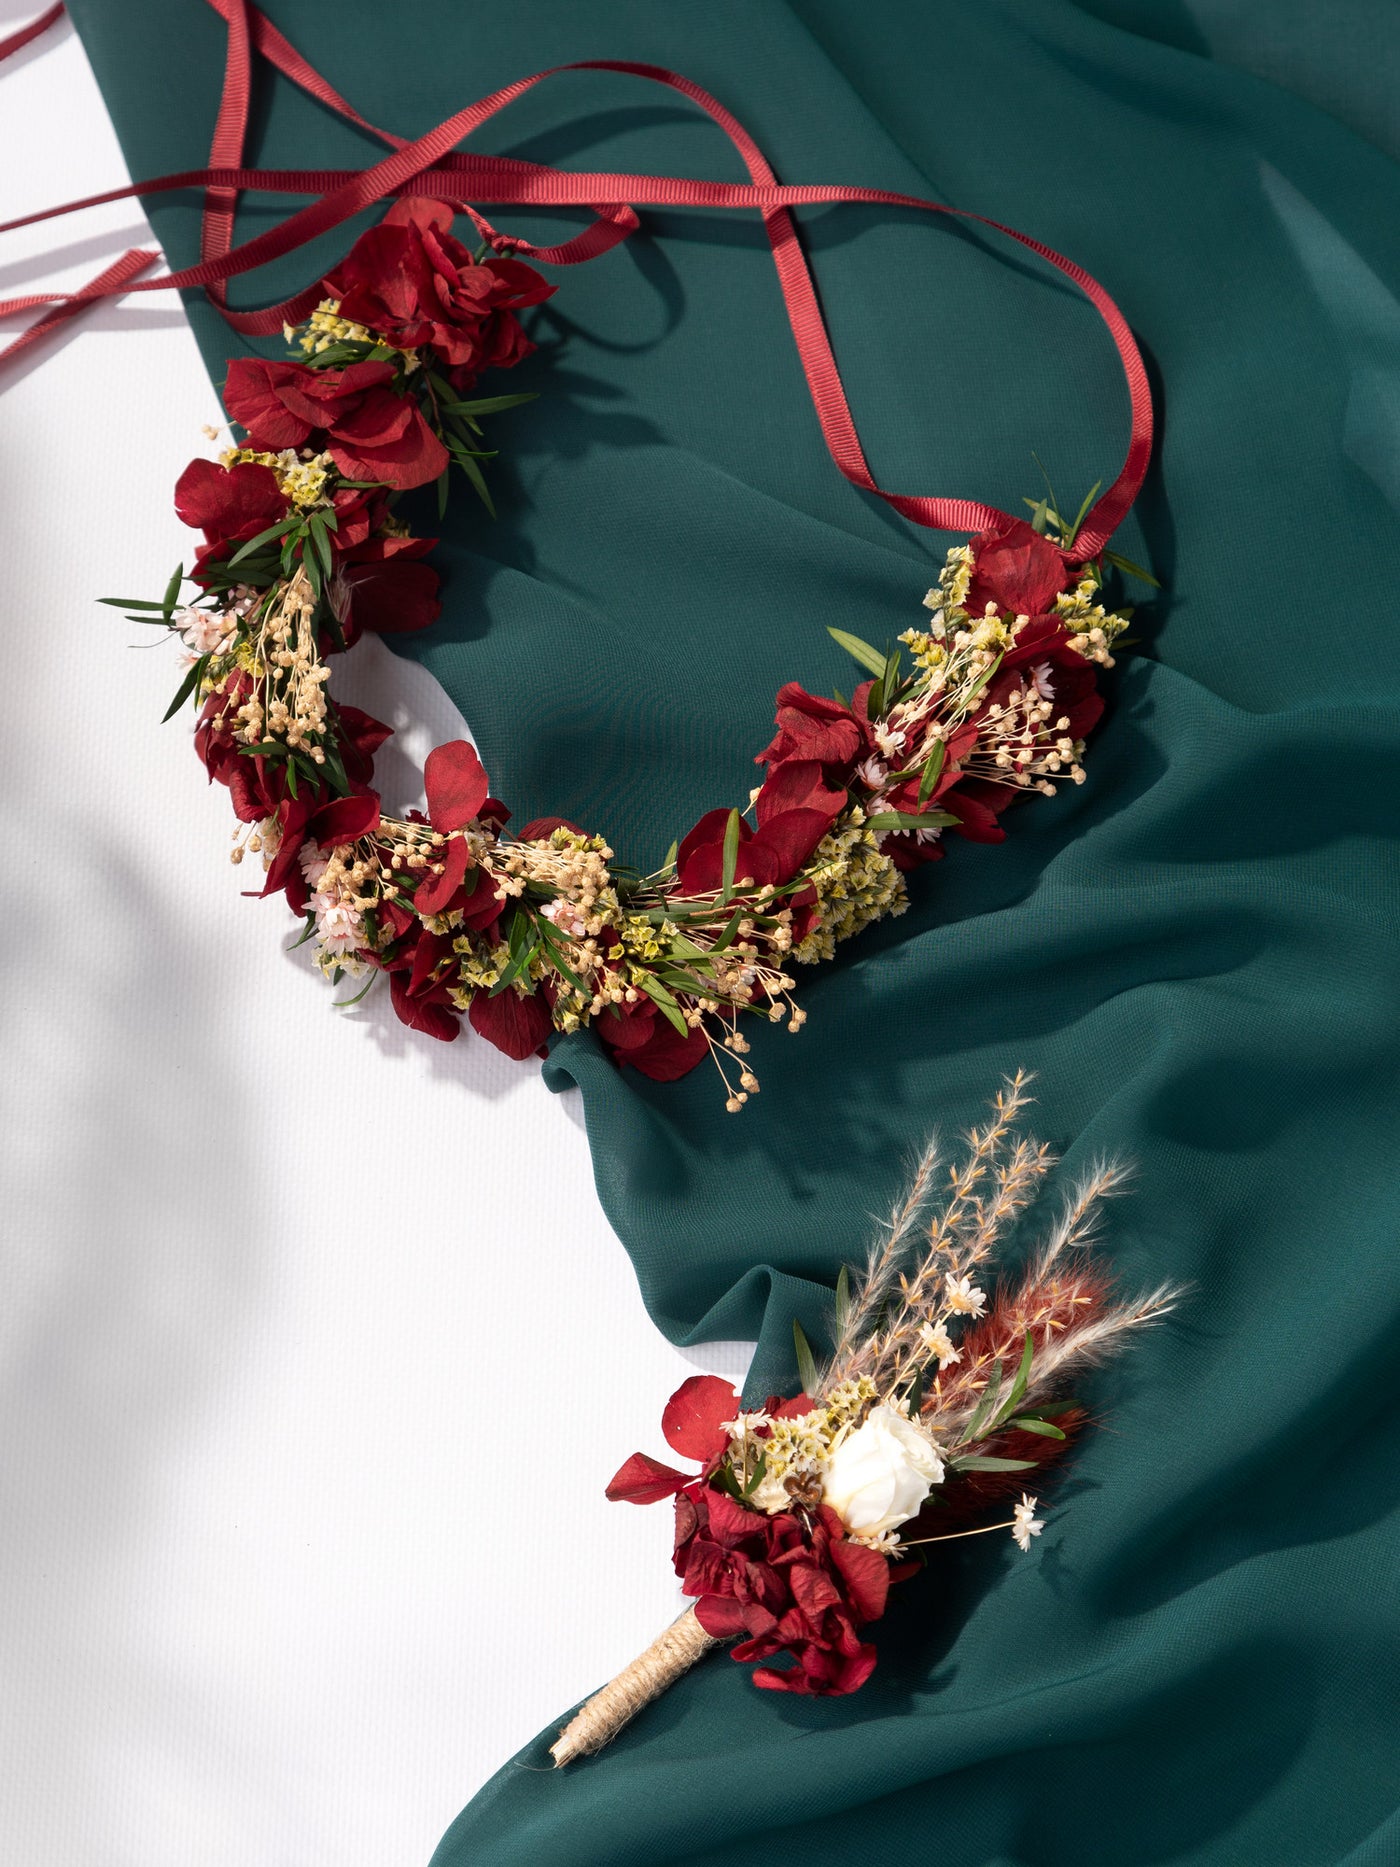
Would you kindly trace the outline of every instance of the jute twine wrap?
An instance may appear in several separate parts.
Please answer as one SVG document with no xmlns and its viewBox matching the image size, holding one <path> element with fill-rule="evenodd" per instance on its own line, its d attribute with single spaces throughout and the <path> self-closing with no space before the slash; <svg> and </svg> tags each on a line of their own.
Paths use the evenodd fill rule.
<svg viewBox="0 0 1400 1867">
<path fill-rule="evenodd" d="M 666 1690 L 718 1641 L 701 1628 L 693 1607 L 686 1610 L 673 1624 L 608 1684 L 587 1701 L 550 1749 L 557 1768 L 605 1747 L 634 1716 Z"/>
</svg>

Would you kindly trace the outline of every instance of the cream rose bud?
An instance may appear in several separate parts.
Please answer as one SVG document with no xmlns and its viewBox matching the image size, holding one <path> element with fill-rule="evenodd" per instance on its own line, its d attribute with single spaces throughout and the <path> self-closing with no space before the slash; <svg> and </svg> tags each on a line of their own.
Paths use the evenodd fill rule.
<svg viewBox="0 0 1400 1867">
<path fill-rule="evenodd" d="M 849 1532 L 875 1536 L 892 1529 L 916 1515 L 933 1485 L 944 1480 L 944 1464 L 933 1444 L 906 1414 L 883 1404 L 873 1408 L 862 1425 L 839 1443 L 828 1461 L 823 1484 L 823 1500 L 836 1510 Z"/>
</svg>

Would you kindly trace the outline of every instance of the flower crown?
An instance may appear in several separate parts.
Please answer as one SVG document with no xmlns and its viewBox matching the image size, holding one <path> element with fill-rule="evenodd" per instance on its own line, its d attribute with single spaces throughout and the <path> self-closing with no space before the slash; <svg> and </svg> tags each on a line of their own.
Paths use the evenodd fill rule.
<svg viewBox="0 0 1400 1867">
<path fill-rule="evenodd" d="M 1068 555 L 1097 487 L 1071 520 L 1050 496 L 951 551 L 925 603 L 932 614 L 883 652 L 842 629 L 829 632 L 866 674 L 851 694 L 824 698 L 788 682 L 777 695 L 775 738 L 755 758 L 765 773 L 743 807 L 705 811 L 650 874 L 622 865 L 602 838 L 559 816 L 512 827 L 474 748 L 464 740 L 436 748 L 425 764 L 427 811 L 388 816 L 372 783 L 374 754 L 391 729 L 331 695 L 329 661 L 365 634 L 427 628 L 440 612 L 431 538 L 413 535 L 397 512 L 400 495 L 435 483 L 442 512 L 455 465 L 490 509 L 482 420 L 534 398 L 475 393 L 482 373 L 511 367 L 533 350 L 518 316 L 556 289 L 521 260 L 456 241 L 446 203 L 408 198 L 357 241 L 304 325 L 287 328 L 288 360 L 233 360 L 223 399 L 244 438 L 185 469 L 175 489 L 178 516 L 204 534 L 188 575 L 180 566 L 159 603 L 107 598 L 182 640 L 187 670 L 167 718 L 189 702 L 197 709 L 196 747 L 210 777 L 227 786 L 238 822 L 232 858 L 261 857 L 264 895 L 281 894 L 305 922 L 302 938 L 333 982 L 386 975 L 396 1014 L 417 1032 L 450 1041 L 464 1015 L 479 1034 L 516 1059 L 544 1053 L 552 1035 L 591 1027 L 621 1064 L 663 1082 L 714 1059 L 732 1112 L 758 1090 L 741 1013 L 801 1027 L 794 968 L 831 958 L 838 943 L 907 905 L 907 873 L 943 856 L 945 831 L 982 843 L 1002 841 L 1001 815 L 1020 797 L 1083 781 L 1083 742 L 1103 710 L 1095 679 L 1128 619 L 1100 601 L 1105 563 L 1147 577 L 1114 553 L 1074 571 Z"/>
</svg>

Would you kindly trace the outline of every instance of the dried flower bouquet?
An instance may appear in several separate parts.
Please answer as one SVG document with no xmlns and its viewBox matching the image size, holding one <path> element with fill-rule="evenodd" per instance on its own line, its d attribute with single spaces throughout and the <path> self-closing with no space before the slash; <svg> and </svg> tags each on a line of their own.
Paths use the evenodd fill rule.
<svg viewBox="0 0 1400 1867">
<path fill-rule="evenodd" d="M 1137 1298 L 1120 1297 L 1093 1246 L 1102 1202 L 1123 1184 L 1122 1168 L 1100 1164 L 1076 1184 L 1021 1270 L 1001 1277 L 990 1298 L 983 1285 L 1011 1228 L 1036 1200 L 1054 1163 L 1047 1147 L 1017 1132 L 1028 1080 L 1019 1074 L 997 1094 L 989 1123 L 973 1132 L 938 1194 L 938 1150 L 931 1145 L 860 1273 L 837 1281 L 835 1351 L 822 1369 L 795 1324 L 802 1393 L 746 1411 L 729 1383 L 707 1375 L 686 1380 L 664 1409 L 662 1431 L 672 1449 L 701 1467 L 689 1475 L 638 1452 L 613 1477 L 607 1496 L 640 1504 L 675 1499 L 675 1569 L 694 1604 L 636 1661 L 585 1705 L 551 1748 L 557 1765 L 596 1750 L 710 1648 L 726 1640 L 762 1688 L 816 1696 L 852 1693 L 871 1675 L 878 1651 L 859 1631 L 883 1614 L 889 1587 L 916 1574 L 929 1544 L 1004 1529 L 1025 1551 L 1042 1529 L 1030 1474 L 1062 1457 L 1088 1422 L 1072 1386 L 1085 1369 L 1122 1349 L 1137 1330 L 1169 1313 L 1180 1293 L 1164 1284 Z"/>
</svg>

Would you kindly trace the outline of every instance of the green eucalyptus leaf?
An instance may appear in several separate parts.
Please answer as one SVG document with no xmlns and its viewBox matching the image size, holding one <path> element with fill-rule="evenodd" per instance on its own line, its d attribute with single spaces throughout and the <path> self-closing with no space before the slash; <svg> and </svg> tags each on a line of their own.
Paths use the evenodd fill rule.
<svg viewBox="0 0 1400 1867">
<path fill-rule="evenodd" d="M 946 744 L 941 738 L 934 741 L 923 771 L 918 794 L 918 802 L 921 807 L 925 805 L 939 782 L 943 771 L 946 755 Z"/>
<path fill-rule="evenodd" d="M 1161 584 L 1152 574 L 1131 560 L 1116 552 L 1105 550 L 1103 556 L 1105 561 L 1121 571 L 1145 583 L 1155 589 L 1162 589 Z"/>
<path fill-rule="evenodd" d="M 722 879 L 721 900 L 726 903 L 731 897 L 734 890 L 740 834 L 740 816 L 737 809 L 732 809 L 726 824 L 722 852 Z"/>
<path fill-rule="evenodd" d="M 862 639 L 842 629 L 829 627 L 827 632 L 842 648 L 871 673 L 878 677 L 884 675 L 888 658 Z"/>
<path fill-rule="evenodd" d="M 181 684 L 163 717 L 162 723 L 168 722 L 183 706 L 195 691 L 207 668 L 209 657 L 205 655 L 195 662 L 187 672 Z"/>
<path fill-rule="evenodd" d="M 984 1455 L 964 1455 L 951 1460 L 951 1469 L 960 1472 L 1005 1472 L 1037 1469 L 1037 1461 L 1010 1459 Z"/>
<path fill-rule="evenodd" d="M 1058 1427 L 1048 1421 L 1029 1416 L 1017 1416 L 1006 1422 L 1009 1428 L 1025 1431 L 1061 1441 L 1066 1440 L 1066 1434 Z"/>
<path fill-rule="evenodd" d="M 793 1335 L 796 1363 L 802 1392 L 814 1400 L 817 1396 L 818 1378 L 815 1357 L 799 1321 L 793 1320 Z"/>
<path fill-rule="evenodd" d="M 289 525 L 289 519 L 283 518 L 245 542 L 227 561 L 230 566 L 239 563 L 272 540 L 281 536 Z"/>
</svg>

